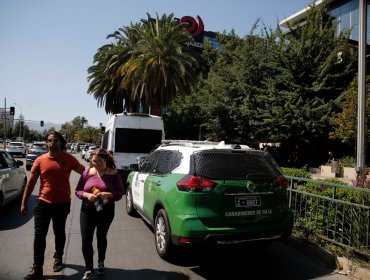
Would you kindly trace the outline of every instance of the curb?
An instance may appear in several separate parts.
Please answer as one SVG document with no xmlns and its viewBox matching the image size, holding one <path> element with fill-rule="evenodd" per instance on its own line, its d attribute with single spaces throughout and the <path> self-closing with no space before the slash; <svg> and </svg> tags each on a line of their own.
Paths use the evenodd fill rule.
<svg viewBox="0 0 370 280">
<path fill-rule="evenodd" d="M 351 275 L 354 279 L 359 280 L 370 280 L 370 270 L 368 269 L 358 267 L 354 266 L 353 267 L 353 273 Z"/>
<path fill-rule="evenodd" d="M 337 257 L 337 270 L 340 274 L 347 275 L 351 278 L 355 280 L 370 280 L 370 270 L 365 268 L 363 268 L 355 264 L 351 261 L 344 257 Z"/>
</svg>

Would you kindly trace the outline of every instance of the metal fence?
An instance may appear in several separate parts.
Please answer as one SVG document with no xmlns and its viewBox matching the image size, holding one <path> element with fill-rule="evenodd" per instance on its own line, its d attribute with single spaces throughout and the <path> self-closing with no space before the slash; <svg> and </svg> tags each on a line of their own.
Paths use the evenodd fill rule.
<svg viewBox="0 0 370 280">
<path fill-rule="evenodd" d="M 296 177 L 286 176 L 290 182 L 288 190 L 289 192 L 289 204 L 294 213 L 295 224 L 302 222 L 314 227 L 314 231 L 317 236 L 328 241 L 352 250 L 363 255 L 370 256 L 370 189 L 366 189 L 329 182 L 321 180 L 312 180 Z"/>
</svg>

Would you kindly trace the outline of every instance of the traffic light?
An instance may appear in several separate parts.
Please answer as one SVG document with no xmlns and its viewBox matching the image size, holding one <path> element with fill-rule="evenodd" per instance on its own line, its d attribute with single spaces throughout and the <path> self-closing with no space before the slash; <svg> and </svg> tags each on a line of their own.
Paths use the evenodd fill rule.
<svg viewBox="0 0 370 280">
<path fill-rule="evenodd" d="M 15 113 L 15 107 L 10 107 L 10 115 L 13 115 L 14 117 Z"/>
<path fill-rule="evenodd" d="M 40 121 L 40 126 L 43 127 L 44 125 L 44 121 Z"/>
<path fill-rule="evenodd" d="M 105 132 L 105 126 L 101 126 L 101 133 L 104 134 Z"/>
</svg>

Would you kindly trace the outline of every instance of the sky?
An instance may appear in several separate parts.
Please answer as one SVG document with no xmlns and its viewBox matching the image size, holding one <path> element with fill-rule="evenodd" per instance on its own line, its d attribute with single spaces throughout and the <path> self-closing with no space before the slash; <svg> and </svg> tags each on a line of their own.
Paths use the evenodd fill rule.
<svg viewBox="0 0 370 280">
<path fill-rule="evenodd" d="M 105 38 L 120 28 L 147 18 L 147 13 L 153 16 L 173 13 L 175 17 L 191 16 L 195 18 L 199 15 L 203 21 L 205 31 L 222 32 L 234 32 L 241 37 L 249 33 L 256 20 L 260 18 L 268 26 L 275 27 L 276 23 L 305 8 L 312 1 L 304 0 L 199 0 L 193 2 L 176 0 L 29 0 L 0 0 L 0 108 L 14 106 L 16 119 L 21 112 L 29 126 L 41 120 L 58 124 L 69 122 L 78 116 L 85 117 L 91 126 L 105 125 L 109 118 L 103 107 L 98 107 L 95 98 L 87 93 L 89 83 L 87 69 L 93 65 L 93 58 L 99 47 L 111 42 Z"/>
</svg>

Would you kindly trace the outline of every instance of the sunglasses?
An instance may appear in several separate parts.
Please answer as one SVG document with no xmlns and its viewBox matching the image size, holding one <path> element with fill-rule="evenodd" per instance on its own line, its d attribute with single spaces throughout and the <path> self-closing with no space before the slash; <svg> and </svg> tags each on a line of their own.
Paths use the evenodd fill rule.
<svg viewBox="0 0 370 280">
<path fill-rule="evenodd" d="M 95 164 L 98 163 L 100 164 L 101 163 L 105 162 L 105 160 L 91 160 L 91 162 Z"/>
<path fill-rule="evenodd" d="M 50 142 L 57 143 L 59 142 L 59 139 L 47 139 L 47 142 L 52 143 Z"/>
</svg>

